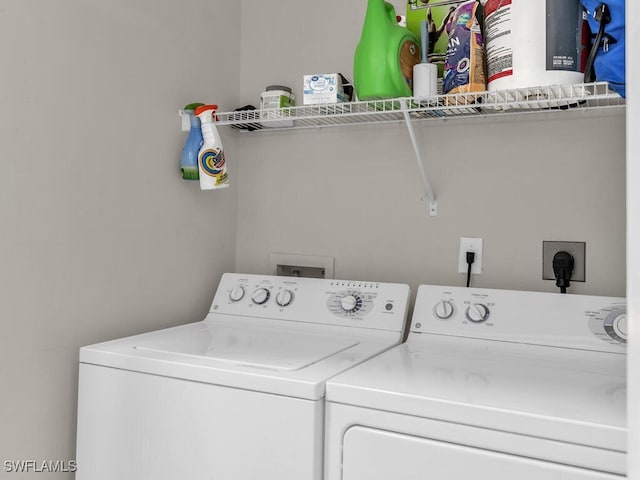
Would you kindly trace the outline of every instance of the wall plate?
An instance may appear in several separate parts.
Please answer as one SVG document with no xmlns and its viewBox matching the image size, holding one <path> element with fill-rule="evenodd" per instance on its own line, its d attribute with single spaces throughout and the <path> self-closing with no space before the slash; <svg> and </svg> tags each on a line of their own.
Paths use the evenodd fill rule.
<svg viewBox="0 0 640 480">
<path fill-rule="evenodd" d="M 475 253 L 474 263 L 472 264 L 471 273 L 478 275 L 482 273 L 483 240 L 482 238 L 467 237 L 461 237 L 459 245 L 458 273 L 467 273 L 468 269 L 468 265 L 466 262 L 466 252 L 471 251 Z"/>
<path fill-rule="evenodd" d="M 269 273 L 273 275 L 296 276 L 319 278 L 334 278 L 334 258 L 332 257 L 271 253 L 269 256 Z"/>
<path fill-rule="evenodd" d="M 553 270 L 553 258 L 556 253 L 560 251 L 566 251 L 574 257 L 574 269 L 571 280 L 577 282 L 586 282 L 586 268 L 585 264 L 586 252 L 586 242 L 552 241 L 543 241 L 542 268 L 542 278 L 545 280 L 555 280 L 555 276 Z"/>
</svg>

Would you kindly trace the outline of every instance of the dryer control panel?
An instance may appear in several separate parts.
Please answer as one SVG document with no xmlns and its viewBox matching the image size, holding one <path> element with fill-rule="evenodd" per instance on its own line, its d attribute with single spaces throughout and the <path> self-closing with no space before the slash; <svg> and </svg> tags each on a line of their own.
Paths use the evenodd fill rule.
<svg viewBox="0 0 640 480">
<path fill-rule="evenodd" d="M 228 273 L 223 275 L 209 313 L 235 315 L 301 322 L 346 326 L 353 326 L 380 330 L 403 331 L 408 309 L 409 295 L 409 286 L 402 284 L 293 277 L 235 274 Z"/>
<path fill-rule="evenodd" d="M 612 352 L 625 352 L 627 333 L 626 303 L 625 298 L 534 292 L 421 285 L 418 290 L 411 326 L 411 333 L 431 333 L 523 343 Z"/>
</svg>

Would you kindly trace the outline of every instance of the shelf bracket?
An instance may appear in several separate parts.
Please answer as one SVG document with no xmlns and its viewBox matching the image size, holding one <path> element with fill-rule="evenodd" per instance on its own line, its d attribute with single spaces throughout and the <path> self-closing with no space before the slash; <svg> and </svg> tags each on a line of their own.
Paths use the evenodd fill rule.
<svg viewBox="0 0 640 480">
<path fill-rule="evenodd" d="M 429 213 L 432 217 L 437 215 L 437 203 L 435 195 L 428 178 L 426 171 L 425 161 L 418 141 L 414 130 L 412 121 L 409 113 L 410 111 L 409 99 L 405 98 L 400 99 L 401 104 L 401 108 L 405 121 L 412 144 L 418 163 L 428 199 L 429 205 Z"/>
</svg>

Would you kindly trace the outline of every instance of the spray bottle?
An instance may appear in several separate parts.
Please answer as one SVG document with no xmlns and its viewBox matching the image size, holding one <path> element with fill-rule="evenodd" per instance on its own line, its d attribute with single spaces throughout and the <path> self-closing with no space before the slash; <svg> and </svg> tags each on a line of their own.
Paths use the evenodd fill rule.
<svg viewBox="0 0 640 480">
<path fill-rule="evenodd" d="M 198 154 L 198 159 L 200 187 L 203 190 L 209 190 L 229 187 L 224 151 L 221 138 L 214 124 L 214 116 L 218 106 L 216 105 L 204 105 L 196 108 L 195 115 L 201 120 L 201 129 L 203 137 L 203 143 Z"/>
<path fill-rule="evenodd" d="M 188 120 L 190 128 L 188 136 L 183 149 L 180 166 L 183 180 L 199 180 L 198 154 L 203 142 L 200 119 L 194 115 L 194 110 L 198 107 L 204 105 L 201 103 L 192 103 L 185 106 L 182 113 L 184 121 Z"/>
</svg>

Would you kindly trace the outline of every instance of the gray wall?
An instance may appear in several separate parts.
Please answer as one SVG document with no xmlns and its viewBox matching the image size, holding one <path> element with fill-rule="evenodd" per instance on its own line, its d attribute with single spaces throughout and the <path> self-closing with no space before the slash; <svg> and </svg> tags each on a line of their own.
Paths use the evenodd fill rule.
<svg viewBox="0 0 640 480">
<path fill-rule="evenodd" d="M 205 315 L 222 272 L 235 269 L 236 188 L 218 192 L 201 192 L 196 184 L 183 183 L 178 172 L 179 157 L 184 140 L 177 112 L 187 102 L 199 100 L 235 104 L 239 69 L 240 4 L 221 0 L 192 0 L 188 2 L 55 0 L 0 0 L 0 157 L 2 161 L 0 189 L 0 460 L 69 460 L 74 458 L 78 346 L 200 319 Z M 4 464 L 0 466 L 0 477 L 23 478 L 22 474 L 5 474 Z M 47 478 L 67 478 L 71 475 L 53 474 Z M 228 138 L 228 148 L 234 150 L 234 139 Z"/>
<path fill-rule="evenodd" d="M 269 252 L 334 256 L 336 278 L 407 282 L 415 289 L 419 283 L 462 285 L 466 277 L 456 271 L 460 236 L 484 237 L 484 273 L 472 279 L 474 286 L 557 291 L 554 282 L 541 280 L 542 240 L 587 241 L 586 283 L 574 283 L 573 292 L 625 296 L 625 115 L 582 111 L 488 119 L 425 122 L 415 126 L 428 161 L 428 170 L 439 201 L 439 216 L 429 217 L 419 171 L 404 125 L 385 125 L 263 133 L 243 138 L 238 145 L 240 171 L 237 258 L 238 271 L 267 272 Z M 353 50 L 359 36 L 366 3 L 331 0 L 321 3 L 281 0 L 275 10 L 271 4 L 246 1 L 243 8 L 243 45 L 241 57 L 241 101 L 256 103 L 262 89 L 271 82 L 291 85 L 300 100 L 303 74 L 336 72 L 352 73 Z M 395 0 L 398 13 L 404 2 Z"/>
</svg>

